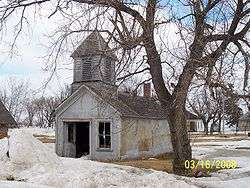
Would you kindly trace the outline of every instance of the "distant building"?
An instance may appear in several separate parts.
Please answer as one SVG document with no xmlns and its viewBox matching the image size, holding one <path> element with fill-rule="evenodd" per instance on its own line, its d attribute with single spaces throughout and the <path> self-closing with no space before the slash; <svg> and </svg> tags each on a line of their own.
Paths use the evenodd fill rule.
<svg viewBox="0 0 250 188">
<path fill-rule="evenodd" d="M 56 131 L 56 152 L 59 156 L 72 157 L 80 157 L 83 155 L 89 155 L 90 159 L 101 160 L 112 160 L 151 157 L 167 153 L 172 153 L 173 151 L 170 135 L 169 125 L 166 117 L 158 101 L 153 97 L 151 97 L 151 87 L 149 83 L 144 85 L 144 96 L 138 96 L 135 94 L 120 92 L 115 84 L 116 79 L 115 74 L 115 62 L 117 59 L 102 37 L 99 32 L 92 32 L 71 56 L 74 60 L 74 73 L 72 87 L 72 94 L 62 103 L 55 109 Z"/>
<path fill-rule="evenodd" d="M 9 111 L 5 108 L 4 104 L 0 101 L 0 139 L 7 136 L 8 129 L 11 128 L 16 128 L 17 126 L 17 124 L 12 116 Z"/>
<path fill-rule="evenodd" d="M 187 130 L 190 132 L 204 132 L 204 126 L 201 119 L 197 116 L 194 114 L 188 111 L 186 111 L 187 125 Z"/>
<path fill-rule="evenodd" d="M 240 117 L 239 120 L 238 127 L 239 131 L 250 131 L 250 112 L 247 112 L 247 113 Z"/>
</svg>

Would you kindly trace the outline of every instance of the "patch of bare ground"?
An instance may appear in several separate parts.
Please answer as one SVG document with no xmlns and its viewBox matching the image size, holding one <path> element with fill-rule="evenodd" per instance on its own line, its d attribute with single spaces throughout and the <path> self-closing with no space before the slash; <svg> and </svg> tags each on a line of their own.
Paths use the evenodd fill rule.
<svg viewBox="0 0 250 188">
<path fill-rule="evenodd" d="M 170 173 L 173 173 L 173 155 L 171 154 L 163 154 L 165 155 L 161 155 L 154 158 L 145 158 L 133 160 L 127 160 L 113 161 L 109 161 L 109 163 L 112 163 L 120 165 L 130 166 L 140 168 L 149 169 L 153 169 L 158 171 L 162 171 Z"/>
<path fill-rule="evenodd" d="M 173 159 L 164 159 L 150 158 L 148 159 L 133 160 L 119 161 L 114 161 L 110 163 L 112 163 L 120 165 L 130 166 L 139 168 L 144 169 L 151 169 L 159 171 L 163 171 L 169 173 L 173 173 Z M 209 177 L 211 172 L 215 172 L 223 169 L 216 169 L 215 167 L 208 169 L 205 168 L 200 165 L 197 165 L 197 167 L 193 169 L 186 169 L 186 171 L 179 174 L 180 175 L 190 177 Z"/>
<path fill-rule="evenodd" d="M 55 143 L 55 137 L 53 136 L 44 135 L 40 134 L 33 134 L 33 136 L 37 138 L 39 140 L 44 143 Z"/>
<path fill-rule="evenodd" d="M 171 161 L 171 159 L 167 160 L 168 159 L 149 159 L 145 160 L 140 160 L 122 161 L 117 161 L 113 162 L 114 164 L 130 166 L 135 167 L 148 169 L 152 169 L 160 171 L 164 171 L 170 173 L 174 172 L 173 171 L 172 159 Z"/>
</svg>

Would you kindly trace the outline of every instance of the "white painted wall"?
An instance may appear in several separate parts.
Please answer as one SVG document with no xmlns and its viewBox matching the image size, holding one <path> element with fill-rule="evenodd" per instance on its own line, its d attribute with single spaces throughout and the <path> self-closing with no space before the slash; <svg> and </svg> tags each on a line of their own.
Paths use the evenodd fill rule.
<svg viewBox="0 0 250 188">
<path fill-rule="evenodd" d="M 83 89 L 81 93 L 76 97 L 69 102 L 61 111 L 57 112 L 56 119 L 56 150 L 58 155 L 61 156 L 74 157 L 75 152 L 75 148 L 74 144 L 68 142 L 68 138 L 67 127 L 63 122 L 74 121 L 90 121 L 90 149 L 90 158 L 98 160 L 118 159 L 120 155 L 120 126 L 121 122 L 119 113 L 109 105 L 107 103 L 103 103 L 99 98 L 86 89 Z M 98 148 L 98 127 L 99 121 L 111 121 L 111 150 L 107 151 Z"/>
<path fill-rule="evenodd" d="M 197 133 L 198 132 L 204 132 L 205 128 L 204 130 L 204 125 L 202 121 L 203 120 L 196 120 Z"/>
<path fill-rule="evenodd" d="M 140 119 L 133 118 L 123 118 L 122 121 L 121 156 L 122 159 L 132 158 L 151 157 L 167 153 L 172 153 L 173 151 L 170 134 L 169 125 L 167 120 Z"/>
<path fill-rule="evenodd" d="M 121 118 L 119 113 L 114 108 L 103 101 L 91 91 L 83 87 L 73 97 L 71 96 L 70 100 L 65 101 L 65 105 L 58 108 L 56 115 L 56 151 L 59 156 L 71 157 L 75 157 L 75 145 L 68 142 L 68 132 L 67 127 L 64 122 L 89 121 L 90 123 L 90 158 L 96 160 L 112 160 L 136 158 L 145 156 L 148 157 L 152 157 L 161 154 L 173 152 L 170 135 L 169 126 L 167 120 L 126 118 Z M 98 147 L 98 126 L 100 121 L 111 121 L 111 148 L 109 151 L 100 149 Z M 132 124 L 128 124 L 132 121 Z"/>
</svg>

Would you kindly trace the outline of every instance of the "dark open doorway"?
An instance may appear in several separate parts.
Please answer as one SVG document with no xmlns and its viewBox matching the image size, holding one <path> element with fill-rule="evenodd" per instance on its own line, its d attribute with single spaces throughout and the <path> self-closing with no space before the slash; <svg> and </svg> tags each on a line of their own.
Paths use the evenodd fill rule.
<svg viewBox="0 0 250 188">
<path fill-rule="evenodd" d="M 79 122 L 75 123 L 75 134 L 76 138 L 75 142 L 76 146 L 76 157 L 80 157 L 84 155 L 88 155 L 89 153 L 90 146 L 89 139 L 89 127 L 90 123 L 88 122 Z"/>
<path fill-rule="evenodd" d="M 190 130 L 191 132 L 195 132 L 196 130 L 196 123 L 192 121 L 190 123 Z"/>
</svg>

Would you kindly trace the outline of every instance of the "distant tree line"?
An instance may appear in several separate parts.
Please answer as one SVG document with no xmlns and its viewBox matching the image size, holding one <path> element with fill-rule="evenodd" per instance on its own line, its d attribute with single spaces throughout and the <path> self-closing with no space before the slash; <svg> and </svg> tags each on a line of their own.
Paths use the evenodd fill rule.
<svg viewBox="0 0 250 188">
<path fill-rule="evenodd" d="M 53 111 L 63 100 L 69 96 L 70 92 L 70 88 L 66 85 L 59 93 L 52 96 L 46 96 L 39 94 L 39 92 L 33 90 L 29 87 L 30 83 L 22 80 L 17 81 L 17 80 L 13 78 L 9 78 L 7 81 L 9 86 L 1 87 L 0 90 L 0 100 L 4 103 L 5 107 L 9 110 L 12 115 L 17 122 L 19 126 L 23 126 L 30 127 L 34 126 L 39 127 L 54 127 L 54 122 Z"/>
<path fill-rule="evenodd" d="M 217 132 L 222 133 L 223 131 L 223 124 L 227 127 L 238 127 L 239 118 L 243 115 L 243 110 L 239 107 L 240 103 L 240 98 L 234 95 L 232 90 L 226 92 L 218 86 L 214 88 L 209 90 L 205 85 L 200 90 L 200 92 L 194 94 L 188 102 L 189 106 L 194 113 L 202 120 L 204 127 L 204 132 L 207 134 L 213 134 L 213 132 Z M 208 128 L 211 124 L 210 129 Z"/>
</svg>

